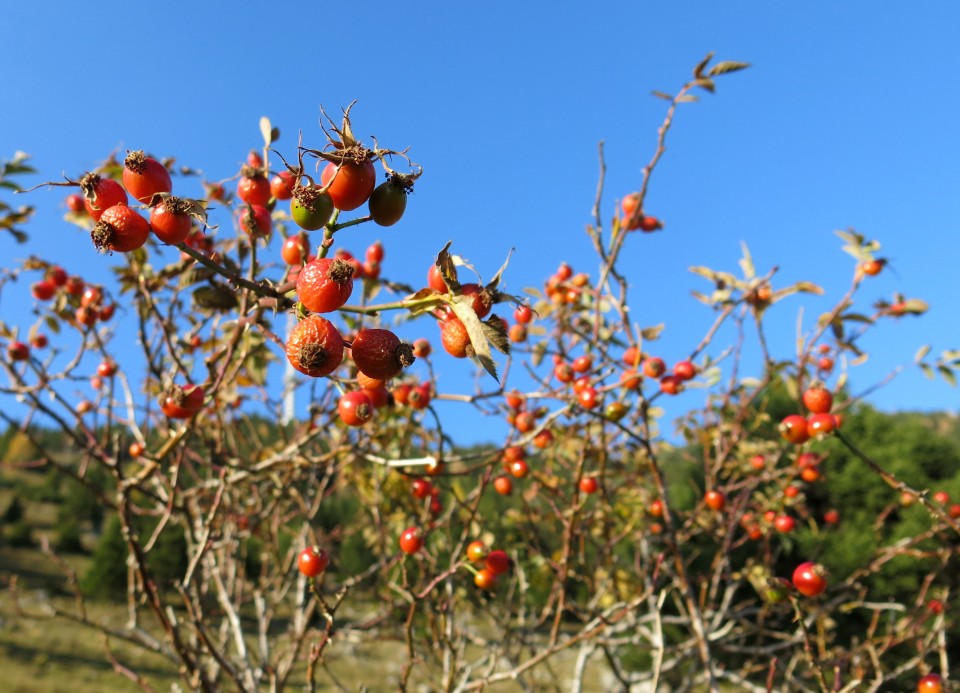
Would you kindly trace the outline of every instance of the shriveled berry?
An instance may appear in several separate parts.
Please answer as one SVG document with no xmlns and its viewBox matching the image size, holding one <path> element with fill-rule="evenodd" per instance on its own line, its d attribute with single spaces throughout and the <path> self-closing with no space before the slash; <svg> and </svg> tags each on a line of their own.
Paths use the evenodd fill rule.
<svg viewBox="0 0 960 693">
<path fill-rule="evenodd" d="M 353 289 L 353 267 L 343 259 L 317 258 L 303 266 L 297 279 L 297 290 L 298 298 L 309 311 L 321 313 L 330 312 L 338 309 L 348 301 Z"/>
<path fill-rule="evenodd" d="M 91 232 L 91 237 L 98 250 L 109 250 L 119 252 L 128 252 L 138 249 L 144 245 L 150 233 L 150 225 L 146 219 L 125 204 L 118 204 L 104 211 Z"/>
<path fill-rule="evenodd" d="M 351 349 L 353 358 L 360 372 L 369 377 L 381 380 L 388 380 L 399 374 L 403 368 L 412 364 L 415 360 L 412 347 L 408 344 L 404 343 L 390 330 L 378 329 L 363 329 L 354 338 Z"/>
</svg>

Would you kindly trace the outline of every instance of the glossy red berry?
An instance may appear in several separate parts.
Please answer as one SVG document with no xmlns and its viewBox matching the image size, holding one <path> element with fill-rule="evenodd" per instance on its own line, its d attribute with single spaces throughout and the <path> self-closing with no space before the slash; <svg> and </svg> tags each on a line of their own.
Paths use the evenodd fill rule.
<svg viewBox="0 0 960 693">
<path fill-rule="evenodd" d="M 86 211 L 83 196 L 78 194 L 72 194 L 67 196 L 66 200 L 65 200 L 67 208 L 72 212 L 76 214 L 85 213 Z"/>
<path fill-rule="evenodd" d="M 374 416 L 375 408 L 368 395 L 362 390 L 357 390 L 344 393 L 339 400 L 337 407 L 339 417 L 343 422 L 349 426 L 358 427 L 366 423 Z"/>
<path fill-rule="evenodd" d="M 326 187 L 335 207 L 343 211 L 351 211 L 361 206 L 371 197 L 376 185 L 376 171 L 372 161 L 368 159 L 361 162 L 350 162 L 342 163 L 339 167 L 331 162 L 327 164 L 321 175 L 322 185 Z"/>
<path fill-rule="evenodd" d="M 51 280 L 41 280 L 31 285 L 31 293 L 35 299 L 45 301 L 50 299 L 56 294 L 56 286 Z"/>
<path fill-rule="evenodd" d="M 809 597 L 814 597 L 824 592 L 827 586 L 826 573 L 825 569 L 820 565 L 813 562 L 805 562 L 798 566 L 793 573 L 792 580 L 794 587 L 803 595 Z"/>
<path fill-rule="evenodd" d="M 432 389 L 429 383 L 425 382 L 411 389 L 408 396 L 408 403 L 410 407 L 416 410 L 422 410 L 428 407 L 432 398 Z"/>
<path fill-rule="evenodd" d="M 485 565 L 488 570 L 495 575 L 499 575 L 505 573 L 510 569 L 511 561 L 508 555 L 503 550 L 492 550 L 487 555 L 485 561 Z"/>
<path fill-rule="evenodd" d="M 793 517 L 788 515 L 778 515 L 774 521 L 774 528 L 781 533 L 790 533 L 795 529 L 796 523 Z"/>
<path fill-rule="evenodd" d="M 599 488 L 599 484 L 595 476 L 586 476 L 580 479 L 579 486 L 581 492 L 587 495 L 591 495 L 597 492 Z"/>
<path fill-rule="evenodd" d="M 84 205 L 89 215 L 94 221 L 98 221 L 106 210 L 118 204 L 126 205 L 128 201 L 127 193 L 119 183 L 111 179 L 102 177 L 96 174 L 88 173 L 79 181 L 84 195 Z"/>
<path fill-rule="evenodd" d="M 696 375 L 697 371 L 696 367 L 692 362 L 684 360 L 675 364 L 673 370 L 673 374 L 682 381 L 687 381 L 693 379 Z"/>
<path fill-rule="evenodd" d="M 433 485 L 428 480 L 421 478 L 416 478 L 411 484 L 411 490 L 414 497 L 419 500 L 425 499 L 431 496 L 434 490 Z"/>
<path fill-rule="evenodd" d="M 827 413 L 818 413 L 810 416 L 807 421 L 808 431 L 811 436 L 824 436 L 833 432 L 837 426 L 836 418 L 833 414 Z"/>
<path fill-rule="evenodd" d="M 918 693 L 942 693 L 943 689 L 943 679 L 938 673 L 930 673 L 925 675 L 918 680 L 917 687 Z"/>
<path fill-rule="evenodd" d="M 190 203 L 178 197 L 172 196 L 165 199 L 151 209 L 150 218 L 150 226 L 159 240 L 168 245 L 176 245 L 184 241 L 191 230 L 192 220 L 189 214 Z"/>
<path fill-rule="evenodd" d="M 400 549 L 408 555 L 417 553 L 421 548 L 423 544 L 422 534 L 419 528 L 412 527 L 407 529 L 400 535 L 399 542 Z"/>
<path fill-rule="evenodd" d="M 483 568 L 474 575 L 474 583 L 479 588 L 486 591 L 492 590 L 495 586 L 497 576 L 487 568 Z"/>
<path fill-rule="evenodd" d="M 493 480 L 494 489 L 501 495 L 510 495 L 512 492 L 513 486 L 511 478 L 505 475 L 500 475 Z"/>
<path fill-rule="evenodd" d="M 872 259 L 860 263 L 859 267 L 864 275 L 875 276 L 879 274 L 885 266 L 887 262 L 885 259 Z"/>
<path fill-rule="evenodd" d="M 169 173 L 165 166 L 156 160 L 145 155 L 143 151 L 134 151 L 129 153 L 125 159 L 122 175 L 123 184 L 127 191 L 136 199 L 142 203 L 149 204 L 154 194 L 161 193 L 170 193 L 172 189 L 172 181 Z"/>
<path fill-rule="evenodd" d="M 325 572 L 329 562 L 329 558 L 327 554 L 323 549 L 314 546 L 305 548 L 300 554 L 298 560 L 298 568 L 301 573 L 307 577 L 311 578 L 315 578 Z"/>
<path fill-rule="evenodd" d="M 487 548 L 484 542 L 480 540 L 474 540 L 468 545 L 466 550 L 467 558 L 472 562 L 477 563 L 485 559 L 487 552 Z"/>
<path fill-rule="evenodd" d="M 707 507 L 714 511 L 719 511 L 723 510 L 726 504 L 726 498 L 724 494 L 718 491 L 713 490 L 705 492 L 704 501 Z"/>
<path fill-rule="evenodd" d="M 782 437 L 788 441 L 795 444 L 801 444 L 807 441 L 810 436 L 806 420 L 803 416 L 797 415 L 789 415 L 780 422 L 779 429 Z"/>
<path fill-rule="evenodd" d="M 264 174 L 256 167 L 244 167 L 243 172 L 237 186 L 237 197 L 242 201 L 250 205 L 265 207 L 267 206 L 272 195 L 270 183 Z"/>
<path fill-rule="evenodd" d="M 287 237 L 281 247 L 281 257 L 286 264 L 293 266 L 299 266 L 306 262 L 310 254 L 310 248 L 309 241 L 306 234 L 300 233 Z"/>
<path fill-rule="evenodd" d="M 676 375 L 664 375 L 660 380 L 660 390 L 666 394 L 671 395 L 675 395 L 680 392 L 682 384 L 681 380 Z"/>
<path fill-rule="evenodd" d="M 533 318 L 533 312 L 528 304 L 522 304 L 516 308 L 514 312 L 514 320 L 518 323 L 524 325 L 530 323 Z"/>
<path fill-rule="evenodd" d="M 279 171 L 270 181 L 270 191 L 272 196 L 278 200 L 286 200 L 291 199 L 293 193 L 293 189 L 297 182 L 296 177 L 289 171 Z"/>
<path fill-rule="evenodd" d="M 513 477 L 523 479 L 529 474 L 529 467 L 526 461 L 522 459 L 512 461 L 508 465 L 508 470 Z"/>
</svg>

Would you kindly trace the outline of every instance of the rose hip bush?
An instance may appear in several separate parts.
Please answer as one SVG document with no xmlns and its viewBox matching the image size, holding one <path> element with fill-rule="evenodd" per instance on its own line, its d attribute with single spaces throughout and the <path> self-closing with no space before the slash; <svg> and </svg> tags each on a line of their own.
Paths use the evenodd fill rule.
<svg viewBox="0 0 960 693">
<path fill-rule="evenodd" d="M 642 325 L 642 306 L 628 312 L 629 269 L 621 261 L 622 249 L 670 226 L 646 207 L 648 188 L 679 106 L 715 89 L 716 79 L 747 66 L 708 57 L 675 95 L 662 94 L 667 112 L 638 187 L 609 199 L 601 179 L 588 235 L 596 260 L 562 265 L 520 297 L 500 289 L 508 267 L 474 269 L 448 245 L 412 272 L 392 276 L 388 244 L 351 247 L 350 228 L 368 222 L 403 232 L 403 215 L 422 170 L 407 154 L 355 139 L 349 107 L 338 124 L 327 118 L 320 147 L 284 147 L 268 120 L 260 122 L 264 141 L 232 180 L 213 182 L 138 150 L 57 186 L 69 187 L 66 220 L 91 234 L 90 262 L 112 266 L 116 280 L 102 286 L 36 256 L 4 271 L 2 290 L 21 297 L 27 285 L 39 315 L 34 325 L 2 325 L 6 398 L 17 398 L 28 411 L 23 420 L 1 417 L 30 436 L 40 425 L 59 429 L 77 453 L 66 456 L 35 437 L 36 461 L 88 485 L 114 520 L 104 531 L 122 539 L 130 569 L 112 570 L 112 588 L 129 600 L 128 623 L 100 622 L 83 608 L 92 591 L 76 586 L 76 608 L 24 615 L 70 619 L 167 657 L 190 689 L 255 691 L 335 684 L 325 665 L 360 642 L 395 641 L 398 669 L 389 686 L 469 691 L 512 680 L 531 688 L 770 690 L 901 690 L 948 677 L 950 643 L 956 644 L 958 515 L 946 489 L 957 487 L 956 449 L 939 450 L 939 474 L 908 458 L 891 467 L 872 450 L 871 413 L 848 392 L 848 373 L 866 356 L 871 328 L 886 321 L 917 318 L 926 303 L 899 295 L 864 306 L 863 291 L 886 264 L 878 243 L 851 230 L 840 233 L 851 259 L 849 289 L 805 331 L 794 354 L 773 353 L 765 337 L 766 317 L 822 290 L 811 281 L 778 286 L 775 270 L 757 270 L 745 246 L 739 273 L 693 267 L 706 283 L 696 297 L 714 316 L 701 341 L 682 354 L 662 354 L 656 341 L 663 326 Z M 506 437 L 474 448 L 460 447 L 443 426 L 454 405 L 470 418 L 508 421 Z M 471 392 L 452 392 L 434 376 L 433 362 L 450 359 L 486 373 Z M 960 352 L 916 354 L 917 367 L 953 382 Z M 143 367 L 128 371 L 115 333 L 121 318 L 136 329 Z M 675 397 L 685 401 L 673 446 L 665 442 L 662 402 Z M 3 226 L 24 242 L 31 209 L 3 205 Z M 289 387 L 309 394 L 309 415 L 295 419 L 283 413 Z M 270 362 L 289 362 L 291 375 L 282 386 L 266 378 Z M 181 564 L 153 558 L 171 540 L 183 545 Z M 22 156 L 5 165 L 4 183 L 30 172 Z M 247 410 L 253 399 L 275 410 L 277 424 Z M 146 678 L 113 660 L 117 671 L 149 689 Z M 90 396 L 78 401 L 69 386 L 88 379 Z M 732 325 L 740 339 L 720 345 L 716 336 Z M 758 343 L 759 362 L 744 357 L 747 338 Z"/>
</svg>

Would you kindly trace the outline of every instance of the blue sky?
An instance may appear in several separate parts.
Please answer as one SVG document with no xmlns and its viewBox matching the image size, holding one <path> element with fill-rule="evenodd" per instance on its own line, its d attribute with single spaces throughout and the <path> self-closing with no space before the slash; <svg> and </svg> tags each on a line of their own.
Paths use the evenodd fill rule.
<svg viewBox="0 0 960 693">
<path fill-rule="evenodd" d="M 394 148 L 408 147 L 425 170 L 404 220 L 392 229 L 358 226 L 343 244 L 357 253 L 378 237 L 387 247 L 386 273 L 416 284 L 446 240 L 489 277 L 512 246 L 516 251 L 505 281 L 509 291 L 540 285 L 562 260 L 597 276 L 585 233 L 597 185 L 597 141 L 604 140 L 607 166 L 605 218 L 613 213 L 615 199 L 637 188 L 665 107 L 650 90 L 675 91 L 705 54 L 753 63 L 751 70 L 721 79 L 717 94 L 681 109 L 647 200 L 648 211 L 665 219 L 665 233 L 634 238 L 626 258 L 633 280 L 633 315 L 642 324 L 668 323 L 659 348 L 668 361 L 680 359 L 697 343 L 713 315 L 689 296 L 705 283 L 687 271 L 692 264 L 735 270 L 742 240 L 748 243 L 760 269 L 779 265 L 778 285 L 809 278 L 835 296 L 848 285 L 853 260 L 841 253 L 833 230 L 852 227 L 881 241 L 894 269 L 869 282 L 864 299 L 888 298 L 896 291 L 930 301 L 929 316 L 884 324 L 867 343 L 872 359 L 851 373 L 854 392 L 870 386 L 928 342 L 938 350 L 960 346 L 958 136 L 954 61 L 960 6 L 946 1 L 904 5 L 866 3 L 706 3 L 571 3 L 543 9 L 535 3 L 352 3 L 336 9 L 321 3 L 265 4 L 171 3 L 158 10 L 147 3 L 101 3 L 96 14 L 75 3 L 16 3 L 5 9 L 0 64 L 4 70 L 4 104 L 0 112 L 0 159 L 26 150 L 41 173 L 30 182 L 78 175 L 115 151 L 141 148 L 202 170 L 210 180 L 234 175 L 249 149 L 259 146 L 258 118 L 266 114 L 283 132 L 278 149 L 292 153 L 299 129 L 307 145 L 320 146 L 319 105 L 332 114 L 355 99 L 354 129 Z M 33 192 L 28 201 L 40 207 L 27 249 L 0 236 L 0 253 L 7 258 L 40 252 L 95 281 L 106 281 L 111 259 L 94 255 L 86 237 L 62 221 L 62 190 Z M 882 409 L 957 409 L 958 391 L 909 372 L 869 398 Z M 780 356 L 791 355 L 799 301 L 787 301 L 771 320 L 771 335 Z M 29 306 L 3 292 L 0 321 L 29 325 Z M 446 383 L 471 384 L 465 363 L 437 359 Z M 828 303 L 813 301 L 806 313 L 807 325 Z M 422 333 L 437 342 L 436 329 L 424 323 Z"/>
</svg>

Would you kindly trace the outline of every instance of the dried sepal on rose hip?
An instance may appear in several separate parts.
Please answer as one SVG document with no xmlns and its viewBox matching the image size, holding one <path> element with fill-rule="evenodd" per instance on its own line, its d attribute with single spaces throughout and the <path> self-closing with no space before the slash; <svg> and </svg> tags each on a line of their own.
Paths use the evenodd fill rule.
<svg viewBox="0 0 960 693">
<path fill-rule="evenodd" d="M 286 343 L 286 353 L 288 360 L 296 370 L 312 377 L 323 377 L 335 371 L 342 361 L 344 350 L 343 338 L 332 323 L 319 315 L 310 315 L 298 323 L 291 332 Z"/>
<path fill-rule="evenodd" d="M 359 371 L 368 377 L 385 381 L 397 376 L 404 368 L 413 364 L 415 360 L 412 346 L 403 342 L 392 331 L 383 329 L 364 329 L 359 331 L 351 344 L 352 355 Z"/>
</svg>

